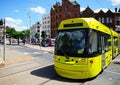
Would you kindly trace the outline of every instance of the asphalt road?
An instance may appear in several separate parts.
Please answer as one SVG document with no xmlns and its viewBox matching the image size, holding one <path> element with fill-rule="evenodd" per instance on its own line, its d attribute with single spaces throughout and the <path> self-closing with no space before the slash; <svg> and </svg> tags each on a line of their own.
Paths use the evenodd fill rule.
<svg viewBox="0 0 120 85">
<path fill-rule="evenodd" d="M 45 65 L 53 64 L 53 54 L 48 52 L 39 50 L 34 48 L 30 48 L 25 46 L 26 47 L 22 46 L 13 46 L 13 50 L 14 49 L 20 52 L 21 52 L 25 55 L 29 55 L 37 59 L 35 60 L 42 65 L 44 66 Z"/>
<path fill-rule="evenodd" d="M 68 79 L 61 77 L 57 75 L 54 69 L 53 62 L 53 54 L 47 52 L 34 49 L 26 47 L 20 46 L 15 46 L 11 49 L 16 50 L 24 54 L 25 55 L 29 55 L 35 58 L 36 59 L 24 62 L 13 64 L 3 68 L 0 68 L 0 85 L 120 85 L 120 64 L 114 64 L 113 62 L 100 74 L 96 77 L 92 79 L 84 80 L 76 80 Z"/>
</svg>

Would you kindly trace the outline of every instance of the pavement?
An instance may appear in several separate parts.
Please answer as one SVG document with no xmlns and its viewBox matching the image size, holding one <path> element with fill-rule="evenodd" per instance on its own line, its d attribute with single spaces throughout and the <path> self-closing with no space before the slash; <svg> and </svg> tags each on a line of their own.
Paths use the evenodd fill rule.
<svg viewBox="0 0 120 85">
<path fill-rule="evenodd" d="M 35 59 L 35 58 L 31 56 L 25 55 L 22 53 L 12 49 L 12 45 L 6 45 L 6 49 L 4 50 L 6 50 L 5 61 L 2 59 L 4 59 L 3 56 L 3 47 L 4 49 L 3 45 L 0 45 L 0 68 L 13 64 L 20 62 L 23 62 Z M 28 44 L 24 45 L 20 45 L 23 46 L 36 49 L 44 51 L 51 53 L 54 53 L 54 47 L 42 47 L 38 45 L 33 45 Z"/>
</svg>

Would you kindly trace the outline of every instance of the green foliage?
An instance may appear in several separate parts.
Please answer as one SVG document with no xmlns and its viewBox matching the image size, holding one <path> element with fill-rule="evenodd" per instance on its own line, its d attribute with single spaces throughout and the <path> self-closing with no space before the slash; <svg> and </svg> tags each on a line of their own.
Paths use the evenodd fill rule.
<svg viewBox="0 0 120 85">
<path fill-rule="evenodd" d="M 35 33 L 35 38 L 39 40 L 39 36 L 40 37 L 39 33 Z"/>
<path fill-rule="evenodd" d="M 9 28 L 6 30 L 6 34 L 11 38 L 15 36 L 16 32 L 17 31 L 13 28 Z"/>
<path fill-rule="evenodd" d="M 30 30 L 29 29 L 21 31 L 17 31 L 13 28 L 8 28 L 6 31 L 6 33 L 8 38 L 13 38 L 18 39 L 18 45 L 19 43 L 19 39 L 21 39 L 25 41 L 25 39 L 29 37 L 30 35 Z M 11 43 L 11 42 L 10 41 L 10 43 Z"/>
<path fill-rule="evenodd" d="M 30 30 L 28 29 L 22 31 L 21 39 L 29 38 L 30 36 Z"/>
</svg>

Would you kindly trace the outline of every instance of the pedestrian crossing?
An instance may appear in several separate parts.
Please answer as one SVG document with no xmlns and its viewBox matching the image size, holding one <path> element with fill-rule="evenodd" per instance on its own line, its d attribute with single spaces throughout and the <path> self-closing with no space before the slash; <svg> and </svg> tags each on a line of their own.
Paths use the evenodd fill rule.
<svg viewBox="0 0 120 85">
<path fill-rule="evenodd" d="M 29 52 L 24 52 L 24 55 L 36 54 L 44 54 L 42 53 L 46 54 L 50 52 L 31 52 L 33 53 Z"/>
</svg>

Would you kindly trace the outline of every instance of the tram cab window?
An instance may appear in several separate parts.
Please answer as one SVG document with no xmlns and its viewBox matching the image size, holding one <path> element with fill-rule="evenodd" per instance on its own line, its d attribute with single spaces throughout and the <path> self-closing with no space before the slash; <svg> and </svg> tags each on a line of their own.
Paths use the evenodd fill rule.
<svg viewBox="0 0 120 85">
<path fill-rule="evenodd" d="M 73 56 L 77 57 L 82 56 L 86 54 L 85 52 L 86 50 L 85 51 L 86 47 L 86 40 L 87 32 L 86 34 L 87 30 L 88 29 L 78 29 L 74 30 L 69 30 L 59 31 L 59 32 L 56 39 L 56 43 L 55 54 L 58 55 L 63 55 L 72 56 L 75 57 Z"/>
<path fill-rule="evenodd" d="M 90 54 L 95 55 L 98 51 L 98 41 L 97 32 L 93 30 L 91 30 L 89 35 L 90 37 L 89 41 L 89 45 L 88 54 L 89 54 L 92 55 Z"/>
</svg>

